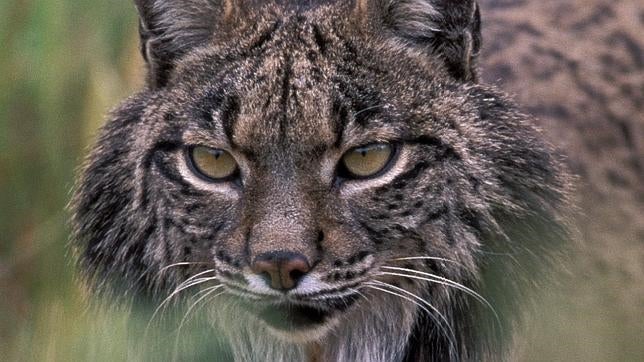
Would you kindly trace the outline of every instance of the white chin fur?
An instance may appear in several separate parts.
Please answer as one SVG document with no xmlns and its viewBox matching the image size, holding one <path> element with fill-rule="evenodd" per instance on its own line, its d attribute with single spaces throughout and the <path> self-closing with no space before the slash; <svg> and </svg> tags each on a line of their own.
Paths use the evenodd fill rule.
<svg viewBox="0 0 644 362">
<path fill-rule="evenodd" d="M 338 318 L 334 316 L 329 318 L 329 320 L 323 323 L 317 325 L 312 328 L 300 329 L 290 332 L 285 330 L 274 328 L 262 321 L 258 319 L 258 322 L 265 325 L 267 331 L 284 342 L 304 344 L 314 342 L 318 342 L 323 341 L 326 336 L 338 323 Z"/>
</svg>

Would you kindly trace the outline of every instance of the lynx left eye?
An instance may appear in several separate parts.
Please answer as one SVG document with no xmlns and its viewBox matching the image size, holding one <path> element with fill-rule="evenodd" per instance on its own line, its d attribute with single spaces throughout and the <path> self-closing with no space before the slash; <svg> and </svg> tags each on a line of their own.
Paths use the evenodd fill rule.
<svg viewBox="0 0 644 362">
<path fill-rule="evenodd" d="M 350 150 L 343 155 L 341 160 L 343 168 L 350 177 L 355 178 L 365 178 L 372 177 L 380 173 L 386 169 L 394 155 L 394 148 L 391 144 L 383 143 L 374 143 L 368 145 L 357 147 Z"/>
<path fill-rule="evenodd" d="M 197 175 L 210 181 L 226 181 L 238 174 L 238 166 L 232 155 L 223 149 L 212 148 L 204 146 L 193 146 L 188 148 L 187 157 L 191 168 Z"/>
</svg>

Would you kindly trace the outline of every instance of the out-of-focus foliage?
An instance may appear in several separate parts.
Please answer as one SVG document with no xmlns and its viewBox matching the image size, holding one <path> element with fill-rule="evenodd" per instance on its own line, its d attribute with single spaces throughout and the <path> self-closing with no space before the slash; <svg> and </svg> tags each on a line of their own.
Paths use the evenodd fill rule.
<svg viewBox="0 0 644 362">
<path fill-rule="evenodd" d="M 67 246 L 68 238 L 68 216 L 65 211 L 76 170 L 87 146 L 91 143 L 109 108 L 142 84 L 142 66 L 138 50 L 136 11 L 130 0 L 93 1 L 81 0 L 2 0 L 0 7 L 0 360 L 45 360 L 50 361 L 95 360 L 99 351 L 105 352 L 106 340 L 118 341 L 125 336 L 116 332 L 125 324 L 125 315 L 116 312 L 97 316 L 88 312 L 84 302 L 84 291 L 74 280 L 74 270 Z M 92 331 L 95 325 L 89 322 L 101 318 L 112 321 L 106 325 L 114 330 Z M 113 360 L 119 354 L 103 353 L 98 359 Z M 123 343 L 113 343 L 112 352 L 122 353 Z M 91 334 L 100 338 L 88 339 Z"/>
</svg>

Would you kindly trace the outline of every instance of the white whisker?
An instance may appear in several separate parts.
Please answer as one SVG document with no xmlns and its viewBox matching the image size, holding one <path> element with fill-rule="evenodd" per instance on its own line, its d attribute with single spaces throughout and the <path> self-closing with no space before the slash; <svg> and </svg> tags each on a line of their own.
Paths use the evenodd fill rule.
<svg viewBox="0 0 644 362">
<path fill-rule="evenodd" d="M 185 323 L 188 319 L 193 309 L 202 301 L 213 293 L 219 289 L 223 287 L 223 285 L 219 285 L 207 288 L 206 288 L 198 293 L 205 293 L 189 306 L 178 327 L 176 334 L 174 348 L 173 361 L 177 360 L 179 339 L 181 331 Z M 210 299 L 212 299 L 226 292 L 222 290 L 222 292 L 216 294 Z"/>
<path fill-rule="evenodd" d="M 180 331 L 187 320 L 187 319 L 192 311 L 198 303 L 210 295 L 214 292 L 224 286 L 222 285 L 219 285 L 211 287 L 203 289 L 205 290 L 200 291 L 201 294 L 206 293 L 205 294 L 199 297 L 195 302 L 191 304 L 186 313 L 182 319 L 179 326 L 178 331 Z M 220 293 L 224 293 L 223 291 Z"/>
<path fill-rule="evenodd" d="M 182 291 L 193 286 L 206 282 L 210 280 L 216 280 L 218 277 L 207 277 L 196 279 L 194 278 L 214 270 L 207 270 L 207 271 L 199 273 L 191 277 L 182 283 L 160 303 L 153 313 L 148 324 L 146 328 L 146 333 L 154 319 L 161 309 L 165 307 L 170 300 L 176 295 Z"/>
<path fill-rule="evenodd" d="M 381 272 L 380 274 L 404 277 L 432 282 L 453 287 L 462 291 L 470 295 L 489 308 L 495 316 L 497 323 L 501 326 L 500 319 L 494 307 L 483 297 L 478 293 L 471 289 L 461 284 L 446 278 L 434 274 L 418 271 L 412 269 L 386 266 L 381 267 L 385 269 L 409 272 L 426 276 L 428 277 L 422 277 L 415 275 L 406 274 L 391 272 Z"/>
<path fill-rule="evenodd" d="M 159 274 L 163 273 L 167 269 L 179 266 L 197 265 L 206 264 L 211 264 L 208 262 L 179 262 L 175 263 L 165 266 L 159 270 Z"/>
<path fill-rule="evenodd" d="M 384 107 L 384 105 L 382 104 L 377 104 L 379 105 L 375 105 L 364 108 L 356 112 L 353 116 L 355 117 L 359 115 L 364 112 L 374 109 Z"/>
<path fill-rule="evenodd" d="M 369 288 L 374 289 L 393 295 L 397 296 L 410 302 L 414 304 L 425 311 L 427 313 L 431 315 L 431 313 L 429 309 L 428 309 L 424 306 L 413 299 L 411 298 L 395 292 L 393 291 L 387 290 L 377 286 L 370 284 L 365 284 L 365 286 Z"/>
<path fill-rule="evenodd" d="M 481 301 L 487 304 L 487 300 L 479 294 L 473 290 L 461 284 L 444 277 L 442 277 L 432 273 L 429 273 L 407 268 L 386 266 L 382 266 L 382 269 L 386 269 L 407 272 L 409 272 L 426 276 L 436 279 L 436 281 L 444 282 L 445 283 L 463 291 L 470 294 Z"/>
<path fill-rule="evenodd" d="M 385 287 L 391 288 L 411 296 L 425 305 L 437 314 L 440 318 L 444 324 L 439 320 L 437 320 L 436 316 L 430 313 L 429 315 L 437 324 L 444 333 L 448 333 L 447 337 L 450 343 L 450 348 L 456 355 L 456 336 L 452 327 L 448 320 L 445 317 L 437 308 L 430 303 L 424 299 L 415 294 L 404 289 L 378 280 L 374 280 L 369 283 L 375 283 Z M 447 331 L 444 329 L 447 328 Z"/>
<path fill-rule="evenodd" d="M 368 299 L 363 293 L 356 289 L 352 288 L 347 288 L 351 291 L 361 296 L 371 305 L 371 300 Z"/>
<path fill-rule="evenodd" d="M 462 264 L 454 260 L 439 257 L 423 256 L 415 256 L 413 257 L 404 257 L 392 259 L 394 261 L 416 260 L 436 260 L 441 261 L 458 264 L 460 265 Z"/>
<path fill-rule="evenodd" d="M 212 272 L 214 272 L 214 269 L 208 269 L 208 270 L 198 273 L 188 278 L 178 285 L 175 289 L 175 290 L 180 288 L 184 285 L 189 283 L 193 280 L 205 274 Z"/>
</svg>

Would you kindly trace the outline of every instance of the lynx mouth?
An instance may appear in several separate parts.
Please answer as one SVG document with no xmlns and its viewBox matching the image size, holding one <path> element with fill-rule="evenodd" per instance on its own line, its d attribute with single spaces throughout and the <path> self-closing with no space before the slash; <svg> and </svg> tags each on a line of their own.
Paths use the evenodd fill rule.
<svg viewBox="0 0 644 362">
<path fill-rule="evenodd" d="M 260 306 L 256 305 L 250 307 L 257 317 L 276 330 L 286 332 L 293 332 L 314 329 L 327 323 L 337 315 L 346 311 L 353 303 L 357 298 L 347 297 L 327 301 L 322 305 L 305 305 L 289 303 L 284 303 Z"/>
<path fill-rule="evenodd" d="M 257 312 L 257 316 L 273 328 L 280 330 L 289 331 L 307 329 L 313 328 L 326 322 L 333 313 L 332 311 L 309 306 L 287 305 L 279 305 L 266 307 Z"/>
</svg>

